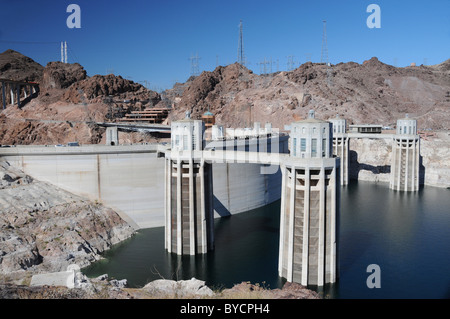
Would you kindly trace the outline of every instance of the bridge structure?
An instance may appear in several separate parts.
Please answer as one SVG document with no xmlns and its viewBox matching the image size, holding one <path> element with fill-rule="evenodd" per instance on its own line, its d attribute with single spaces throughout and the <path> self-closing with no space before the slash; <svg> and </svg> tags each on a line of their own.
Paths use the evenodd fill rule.
<svg viewBox="0 0 450 319">
<path fill-rule="evenodd" d="M 0 78 L 1 89 L 2 99 L 2 106 L 4 110 L 7 105 L 7 92 L 9 91 L 10 102 L 9 104 L 13 105 L 17 104 L 18 107 L 22 107 L 21 100 L 22 91 L 23 93 L 24 99 L 31 98 L 35 97 L 39 90 L 39 83 L 35 82 L 23 81 L 17 81 L 9 79 L 4 79 Z"/>
</svg>

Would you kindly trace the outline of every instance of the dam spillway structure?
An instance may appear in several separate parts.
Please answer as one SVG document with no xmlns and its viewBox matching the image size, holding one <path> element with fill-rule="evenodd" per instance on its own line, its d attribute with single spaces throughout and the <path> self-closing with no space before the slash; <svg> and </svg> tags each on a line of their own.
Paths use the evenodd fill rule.
<svg viewBox="0 0 450 319">
<path fill-rule="evenodd" d="M 203 254 L 214 248 L 213 219 L 213 194 L 212 165 L 203 160 L 197 153 L 203 151 L 203 135 L 206 127 L 201 120 L 190 120 L 190 114 L 186 114 L 186 118 L 180 121 L 172 122 L 171 128 L 172 140 L 171 152 L 166 153 L 165 166 L 166 171 L 165 207 L 165 247 L 168 252 L 173 252 L 179 255 L 190 255 Z"/>
<path fill-rule="evenodd" d="M 417 191 L 419 188 L 419 171 L 420 149 L 420 137 L 417 133 L 417 120 L 410 118 L 407 113 L 405 118 L 397 120 L 396 134 L 393 138 L 392 151 L 392 159 L 390 181 L 390 188 L 399 191 Z"/>
<path fill-rule="evenodd" d="M 333 155 L 340 158 L 340 179 L 341 185 L 348 185 L 349 179 L 349 138 L 346 132 L 346 121 L 344 118 L 340 118 L 338 114 L 336 117 L 328 120 L 332 123 L 333 135 Z"/>
<path fill-rule="evenodd" d="M 291 155 L 281 162 L 282 178 L 281 212 L 280 221 L 279 276 L 285 278 L 290 282 L 296 282 L 305 286 L 310 285 L 322 286 L 327 283 L 332 283 L 336 281 L 338 276 L 338 260 L 337 250 L 339 205 L 340 207 L 340 159 L 332 155 L 332 141 L 333 137 L 332 124 L 315 118 L 314 111 L 310 111 L 307 120 L 292 123 L 290 137 Z"/>
</svg>

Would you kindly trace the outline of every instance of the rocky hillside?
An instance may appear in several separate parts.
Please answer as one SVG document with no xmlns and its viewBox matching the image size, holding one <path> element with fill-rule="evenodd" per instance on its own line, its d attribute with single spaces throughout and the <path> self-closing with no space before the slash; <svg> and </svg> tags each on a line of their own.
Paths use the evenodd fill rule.
<svg viewBox="0 0 450 319">
<path fill-rule="evenodd" d="M 13 50 L 7 50 L 0 54 L 0 78 L 16 80 L 17 81 L 34 81 L 39 82 L 42 78 L 42 74 L 44 67 L 30 58 L 25 56 L 18 52 Z"/>
<path fill-rule="evenodd" d="M 160 95 L 154 91 L 148 90 L 140 84 L 111 74 L 106 76 L 96 75 L 88 78 L 86 70 L 78 63 L 68 64 L 57 62 L 50 62 L 44 67 L 27 57 L 13 50 L 8 50 L 0 54 L 0 78 L 19 80 L 38 81 L 40 85 L 40 91 L 38 96 L 19 109 L 17 106 L 9 106 L 4 110 L 0 110 L 0 144 L 12 145 L 45 144 L 65 144 L 72 141 L 77 141 L 83 144 L 95 144 L 104 142 L 104 135 L 105 129 L 97 126 L 91 122 L 102 122 L 114 119 L 134 110 L 139 110 L 148 105 L 157 105 L 161 100 Z M 132 141 L 140 142 L 145 137 L 137 136 Z"/>
<path fill-rule="evenodd" d="M 399 68 L 384 63 L 374 57 L 360 64 L 353 62 L 335 64 L 330 68 L 322 64 L 307 62 L 293 71 L 259 75 L 236 63 L 225 67 L 220 66 L 210 73 L 206 71 L 196 77 L 191 77 L 184 83 L 176 83 L 173 88 L 165 91 L 161 95 L 148 89 L 137 83 L 111 74 L 106 76 L 96 75 L 89 77 L 81 65 L 50 62 L 44 67 L 15 51 L 8 50 L 0 54 L 0 77 L 40 81 L 40 95 L 20 109 L 12 105 L 0 113 L 0 144 L 58 144 L 76 140 L 84 144 L 103 143 L 105 130 L 88 123 L 94 121 L 104 121 L 122 117 L 133 110 L 141 110 L 149 105 L 174 106 L 168 122 L 183 118 L 186 111 L 190 110 L 193 118 L 200 118 L 203 113 L 209 110 L 215 114 L 217 122 L 227 127 L 238 127 L 249 126 L 256 122 L 272 122 L 273 127 L 283 128 L 292 122 L 305 118 L 309 109 L 315 109 L 318 118 L 326 119 L 333 118 L 338 114 L 348 120 L 348 124 L 372 123 L 392 126 L 407 113 L 418 120 L 420 129 L 442 130 L 450 128 L 450 60 L 431 66 L 414 66 Z M 129 141 L 147 141 L 145 136 L 134 136 Z"/>
<path fill-rule="evenodd" d="M 0 278 L 13 277 L 38 272 L 55 272 L 65 270 L 69 264 L 77 263 L 81 268 L 101 258 L 100 254 L 115 244 L 131 236 L 134 232 L 133 228 L 120 218 L 116 212 L 97 203 L 93 203 L 46 183 L 35 180 L 21 171 L 11 167 L 6 161 L 0 161 Z"/>
<path fill-rule="evenodd" d="M 254 122 L 272 122 L 274 127 L 282 128 L 293 121 L 305 118 L 309 109 L 315 109 L 318 117 L 325 119 L 334 118 L 337 114 L 347 119 L 349 124 L 358 123 L 369 123 L 387 125 L 395 125 L 397 119 L 408 113 L 419 120 L 419 128 L 446 129 L 450 128 L 450 59 L 436 66 L 424 66 L 399 68 L 385 64 L 374 57 L 361 64 L 350 62 L 337 64 L 327 71 L 328 66 L 309 62 L 290 72 L 281 72 L 265 75 L 258 75 L 236 63 L 225 67 L 217 67 L 213 72 L 204 72 L 194 79 L 167 92 L 176 106 L 171 115 L 172 119 L 181 119 L 187 110 L 191 111 L 193 117 L 199 117 L 208 110 L 216 114 L 217 122 L 229 127 L 242 127 Z"/>
</svg>

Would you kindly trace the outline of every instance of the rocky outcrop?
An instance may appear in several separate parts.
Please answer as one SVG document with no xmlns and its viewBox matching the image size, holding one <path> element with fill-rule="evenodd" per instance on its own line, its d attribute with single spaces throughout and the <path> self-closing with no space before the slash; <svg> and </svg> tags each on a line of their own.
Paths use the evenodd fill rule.
<svg viewBox="0 0 450 319">
<path fill-rule="evenodd" d="M 214 292 L 210 288 L 205 285 L 205 281 L 202 281 L 195 278 L 190 279 L 192 280 L 182 280 L 178 281 L 170 280 L 166 280 L 162 279 L 153 281 L 144 286 L 142 289 L 147 293 L 153 297 L 158 298 L 199 298 L 210 297 L 214 296 Z"/>
<path fill-rule="evenodd" d="M 68 142 L 77 141 L 81 144 L 97 144 L 101 142 L 106 129 L 95 124 L 66 121 L 46 121 L 19 119 L 9 119 L 0 113 L 0 145 L 46 145 L 67 144 Z"/>
<path fill-rule="evenodd" d="M 97 144 L 104 140 L 105 130 L 91 123 L 108 121 L 123 117 L 127 113 L 137 110 L 141 110 L 150 105 L 156 105 L 161 102 L 161 96 L 156 92 L 149 90 L 137 83 L 112 74 L 104 76 L 98 75 L 88 78 L 86 70 L 77 63 L 49 62 L 45 68 L 31 59 L 13 50 L 8 50 L 0 54 L 0 78 L 4 78 L 23 81 L 37 81 L 40 85 L 40 91 L 30 100 L 29 96 L 25 101 L 22 91 L 22 104 L 20 108 L 10 105 L 4 110 L 0 110 L 0 144 L 4 145 L 57 144 L 65 144 L 72 141 L 77 141 L 82 144 Z M 137 139 L 149 142 L 150 138 L 143 138 L 139 132 Z M 7 101 L 9 101 L 10 91 L 6 89 Z"/>
<path fill-rule="evenodd" d="M 30 58 L 16 51 L 9 49 L 0 54 L 0 77 L 3 78 L 10 79 L 18 81 L 33 81 L 38 82 L 41 80 L 44 67 Z"/>
<path fill-rule="evenodd" d="M 392 152 L 392 141 L 389 139 L 362 139 L 350 138 L 350 147 L 349 156 L 350 160 L 349 171 L 349 178 L 356 180 L 380 182 L 385 182 L 389 183 L 390 177 L 391 158 Z"/>
<path fill-rule="evenodd" d="M 219 294 L 223 298 L 250 299 L 260 298 L 265 299 L 321 299 L 319 294 L 297 283 L 286 282 L 281 289 L 268 289 L 258 284 L 252 284 L 248 282 L 243 282 L 236 285 L 229 289 L 224 290 Z"/>
<path fill-rule="evenodd" d="M 133 228 L 120 218 L 118 214 L 112 210 L 99 204 L 88 201 L 49 184 L 34 180 L 3 161 L 0 166 L 0 175 L 1 179 L 0 190 L 0 274 L 6 275 L 19 272 L 57 272 L 66 269 L 69 264 L 76 264 L 82 267 L 88 265 L 92 262 L 101 259 L 100 254 L 115 244 L 131 236 L 134 232 Z"/>
<path fill-rule="evenodd" d="M 77 273 L 75 280 L 76 283 L 75 288 L 48 286 L 36 286 L 30 287 L 23 285 L 18 286 L 9 284 L 5 285 L 0 284 L 0 299 L 322 299 L 319 294 L 299 284 L 287 282 L 281 289 L 268 289 L 263 287 L 258 284 L 251 284 L 247 282 L 240 283 L 229 289 L 215 292 L 205 285 L 205 282 L 194 278 L 190 280 L 173 281 L 164 279 L 152 281 L 142 288 L 126 288 L 126 280 L 109 280 L 107 274 L 94 278 L 88 278 L 81 273 Z"/>
<path fill-rule="evenodd" d="M 58 62 L 49 62 L 46 66 L 43 71 L 42 80 L 40 89 L 44 92 L 50 89 L 65 89 L 74 83 L 86 79 L 87 74 L 83 67 L 79 63 L 70 64 L 57 61 Z"/>
<path fill-rule="evenodd" d="M 160 97 L 158 93 L 148 90 L 140 84 L 134 82 L 112 74 L 104 76 L 100 75 L 95 75 L 89 78 L 75 83 L 64 93 L 63 98 L 65 100 L 74 103 L 79 103 L 80 101 L 99 102 L 105 97 L 116 96 L 122 99 L 128 99 L 151 100 L 153 104 L 157 104 L 160 100 Z"/>
<path fill-rule="evenodd" d="M 423 171 L 425 185 L 449 188 L 450 186 L 450 132 L 438 132 L 434 138 L 426 139 L 422 139 L 421 142 L 422 171 Z"/>
<path fill-rule="evenodd" d="M 227 127 L 238 127 L 251 126 L 253 122 L 271 122 L 274 128 L 282 129 L 293 122 L 306 117 L 309 109 L 314 109 L 318 117 L 322 119 L 335 118 L 337 114 L 347 119 L 348 124 L 381 124 L 387 126 L 395 125 L 397 118 L 403 118 L 406 113 L 418 118 L 419 128 L 445 129 L 450 127 L 450 115 L 448 111 L 450 86 L 450 80 L 447 69 L 448 61 L 436 66 L 425 66 L 398 68 L 384 63 L 374 57 L 360 64 L 353 62 L 334 64 L 329 71 L 326 65 L 308 62 L 289 72 L 280 72 L 264 75 L 254 74 L 245 67 L 235 64 L 224 67 L 220 66 L 211 72 L 205 72 L 183 84 L 178 84 L 172 89 L 165 92 L 175 106 L 171 116 L 171 120 L 183 119 L 186 110 L 190 110 L 193 118 L 200 118 L 203 113 L 209 110 L 216 115 L 216 122 Z"/>
</svg>

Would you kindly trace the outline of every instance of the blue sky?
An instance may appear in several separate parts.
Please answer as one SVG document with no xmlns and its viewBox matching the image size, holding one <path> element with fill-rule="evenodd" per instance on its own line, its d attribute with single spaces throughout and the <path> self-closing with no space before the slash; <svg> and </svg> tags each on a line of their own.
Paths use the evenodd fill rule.
<svg viewBox="0 0 450 319">
<path fill-rule="evenodd" d="M 0 52 L 10 49 L 17 50 L 43 65 L 60 59 L 60 41 L 67 41 L 69 48 L 69 63 L 77 62 L 84 66 L 89 75 L 104 74 L 110 71 L 136 82 L 149 81 L 152 88 L 170 88 L 175 81 L 184 82 L 190 75 L 191 69 L 189 57 L 198 52 L 200 70 L 214 70 L 217 60 L 221 66 L 233 63 L 237 60 L 239 21 L 244 20 L 244 49 L 250 68 L 257 74 L 260 70 L 259 63 L 265 58 L 274 61 L 273 72 L 278 68 L 282 71 L 287 69 L 287 56 L 294 55 L 297 63 L 304 63 L 308 54 L 313 62 L 320 62 L 323 25 L 323 20 L 327 20 L 327 31 L 329 59 L 332 63 L 353 61 L 360 63 L 375 56 L 385 63 L 404 67 L 412 62 L 434 64 L 450 59 L 450 0 L 315 0 L 280 1 L 250 0 L 166 0 L 162 1 L 138 0 L 121 1 L 111 0 L 0 0 Z M 66 24 L 67 14 L 66 9 L 73 2 L 81 7 L 81 29 L 69 29 Z M 366 11 L 367 6 L 373 3 L 381 7 L 381 29 L 369 29 L 365 23 L 369 15 Z M 10 41 L 35 43 L 14 43 Z"/>
</svg>

